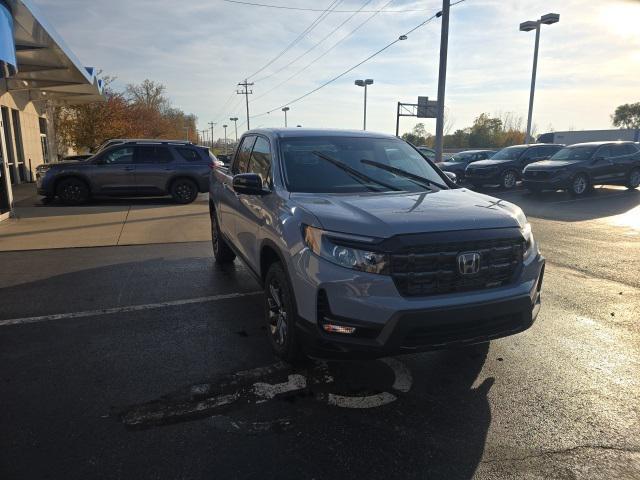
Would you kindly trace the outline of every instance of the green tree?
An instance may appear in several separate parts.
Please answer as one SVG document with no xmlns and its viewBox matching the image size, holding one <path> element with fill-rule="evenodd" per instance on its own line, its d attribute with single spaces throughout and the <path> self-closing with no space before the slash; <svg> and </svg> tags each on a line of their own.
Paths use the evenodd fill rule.
<svg viewBox="0 0 640 480">
<path fill-rule="evenodd" d="M 431 134 L 427 132 L 424 123 L 419 123 L 415 125 L 410 133 L 405 133 L 401 136 L 404 140 L 417 146 L 430 145 L 432 136 Z"/>
<path fill-rule="evenodd" d="M 617 107 L 614 114 L 611 118 L 614 126 L 622 128 L 633 129 L 640 128 L 640 102 L 630 104 L 624 104 Z"/>
</svg>

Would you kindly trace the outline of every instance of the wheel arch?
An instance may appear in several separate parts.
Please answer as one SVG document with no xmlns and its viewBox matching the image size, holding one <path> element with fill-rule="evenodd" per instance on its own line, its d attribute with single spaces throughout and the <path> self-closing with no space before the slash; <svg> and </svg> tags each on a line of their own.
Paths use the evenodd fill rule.
<svg viewBox="0 0 640 480">
<path fill-rule="evenodd" d="M 181 173 L 182 174 L 177 174 L 173 176 L 167 181 L 165 189 L 166 193 L 171 194 L 171 189 L 174 183 L 180 180 L 186 179 L 192 181 L 196 186 L 199 193 L 200 189 L 200 186 L 195 176 L 187 174 Z"/>
<path fill-rule="evenodd" d="M 74 173 L 67 173 L 55 178 L 53 184 L 53 191 L 56 195 L 59 184 L 63 181 L 71 179 L 81 180 L 89 189 L 89 193 L 93 193 L 94 189 L 92 184 L 90 180 L 85 175 Z"/>
<path fill-rule="evenodd" d="M 259 264 L 259 275 L 263 285 L 269 268 L 276 261 L 281 263 L 287 277 L 289 277 L 287 265 L 281 252 L 275 243 L 269 239 L 264 239 L 260 247 Z"/>
</svg>

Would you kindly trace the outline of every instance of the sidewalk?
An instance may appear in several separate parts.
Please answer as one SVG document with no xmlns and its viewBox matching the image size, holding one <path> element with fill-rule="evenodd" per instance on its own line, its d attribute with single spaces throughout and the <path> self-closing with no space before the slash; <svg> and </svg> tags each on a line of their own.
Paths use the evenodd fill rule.
<svg viewBox="0 0 640 480">
<path fill-rule="evenodd" d="M 71 207 L 55 203 L 44 205 L 36 194 L 33 183 L 16 187 L 15 217 L 0 223 L 0 251 L 106 246 L 203 241 L 210 241 L 207 195 L 202 194 L 194 203 L 187 205 L 175 205 L 170 198 L 104 199 L 81 206 Z"/>
</svg>

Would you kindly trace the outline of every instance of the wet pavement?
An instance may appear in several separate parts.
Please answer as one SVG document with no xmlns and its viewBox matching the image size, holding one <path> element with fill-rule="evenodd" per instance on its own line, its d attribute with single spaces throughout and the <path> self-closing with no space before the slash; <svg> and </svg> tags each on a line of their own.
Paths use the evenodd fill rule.
<svg viewBox="0 0 640 480">
<path fill-rule="evenodd" d="M 259 288 L 240 262 L 224 269 L 215 265 L 205 242 L 0 253 L 0 478 L 173 478 L 532 478 L 640 478 L 640 275 L 640 232 L 636 225 L 640 193 L 604 188 L 590 198 L 576 201 L 562 194 L 546 194 L 539 199 L 519 192 L 494 192 L 525 208 L 547 261 L 542 309 L 538 320 L 528 332 L 472 348 L 361 362 L 326 362 L 315 360 L 294 368 L 277 361 L 268 350 Z"/>
</svg>

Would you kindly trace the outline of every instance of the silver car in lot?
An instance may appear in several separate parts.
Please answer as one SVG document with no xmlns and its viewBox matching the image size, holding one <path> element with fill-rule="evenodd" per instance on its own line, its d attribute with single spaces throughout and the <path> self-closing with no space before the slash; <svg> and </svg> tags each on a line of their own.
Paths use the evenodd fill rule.
<svg viewBox="0 0 640 480">
<path fill-rule="evenodd" d="M 164 141 L 130 141 L 109 147 L 85 161 L 61 162 L 47 165 L 37 171 L 36 177 L 38 194 L 50 199 L 57 197 L 65 204 L 82 204 L 94 196 L 160 196 L 171 195 L 177 203 L 192 203 L 199 193 L 208 191 L 208 180 L 211 170 L 217 161 L 207 148 L 194 145 L 188 142 Z"/>
</svg>

